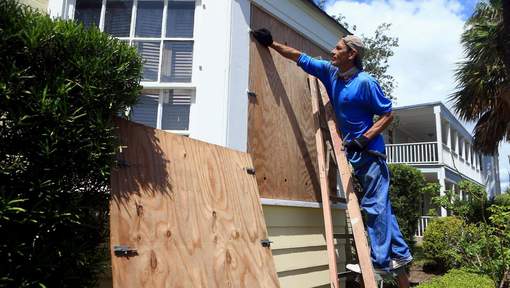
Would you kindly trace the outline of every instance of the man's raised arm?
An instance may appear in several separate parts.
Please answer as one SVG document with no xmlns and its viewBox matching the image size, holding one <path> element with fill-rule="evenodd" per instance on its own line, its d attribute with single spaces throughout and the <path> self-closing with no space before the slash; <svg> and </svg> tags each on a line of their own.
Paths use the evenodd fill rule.
<svg viewBox="0 0 510 288">
<path fill-rule="evenodd" d="M 270 31 L 264 28 L 261 29 L 258 29 L 251 32 L 254 38 L 262 45 L 266 47 L 270 47 L 272 48 L 284 57 L 294 61 L 296 63 L 302 52 L 296 49 L 277 42 L 273 40 L 272 36 Z"/>
</svg>

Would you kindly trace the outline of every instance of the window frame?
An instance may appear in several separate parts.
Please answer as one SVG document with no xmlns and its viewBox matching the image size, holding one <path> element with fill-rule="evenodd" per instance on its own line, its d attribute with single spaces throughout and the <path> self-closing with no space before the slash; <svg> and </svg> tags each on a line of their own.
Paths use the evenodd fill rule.
<svg viewBox="0 0 510 288">
<path fill-rule="evenodd" d="M 135 37 L 135 27 L 137 19 L 137 10 L 139 0 L 132 0 L 131 19 L 129 37 L 115 37 L 120 40 L 125 41 L 133 47 L 135 41 L 159 41 L 160 45 L 158 71 L 157 81 L 141 81 L 140 84 L 144 88 L 141 90 L 151 90 L 155 89 L 160 90 L 159 92 L 156 122 L 156 128 L 161 130 L 163 114 L 163 102 L 165 90 L 180 89 L 190 90 L 190 106 L 191 106 L 196 103 L 196 88 L 197 56 L 197 42 L 195 38 L 197 34 L 197 22 L 200 0 L 194 0 L 195 9 L 194 10 L 193 37 L 188 38 L 176 37 L 166 37 L 168 6 L 169 0 L 163 0 L 163 8 L 161 37 Z M 161 82 L 161 77 L 163 62 L 164 41 L 183 42 L 191 42 L 193 46 L 191 70 L 191 82 Z M 67 9 L 65 9 L 65 18 L 74 20 L 76 4 L 76 0 L 67 0 Z M 107 0 L 102 0 L 99 25 L 100 31 L 104 32 Z M 187 130 L 163 130 L 185 136 L 190 136 L 189 124 Z M 192 109 L 190 108 L 189 119 L 189 123 L 191 123 L 192 115 Z"/>
</svg>

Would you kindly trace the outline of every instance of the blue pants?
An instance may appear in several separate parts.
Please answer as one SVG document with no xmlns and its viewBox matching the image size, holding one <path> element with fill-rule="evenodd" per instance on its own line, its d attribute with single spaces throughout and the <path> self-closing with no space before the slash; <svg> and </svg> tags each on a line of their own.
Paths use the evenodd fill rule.
<svg viewBox="0 0 510 288">
<path fill-rule="evenodd" d="M 361 202 L 361 208 L 366 214 L 367 229 L 370 240 L 372 262 L 375 268 L 384 269 L 389 269 L 390 258 L 395 259 L 407 259 L 411 258 L 411 254 L 400 230 L 395 216 L 393 213 L 389 197 L 389 171 L 386 161 L 377 157 L 366 156 L 370 158 L 359 167 L 355 168 L 355 174 L 360 181 L 364 193 Z"/>
</svg>

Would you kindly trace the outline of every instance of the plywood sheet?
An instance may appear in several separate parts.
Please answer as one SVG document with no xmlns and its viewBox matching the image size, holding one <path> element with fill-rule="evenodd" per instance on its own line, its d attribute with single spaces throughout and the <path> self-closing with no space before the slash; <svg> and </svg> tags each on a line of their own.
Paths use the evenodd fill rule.
<svg viewBox="0 0 510 288">
<path fill-rule="evenodd" d="M 260 241 L 268 238 L 255 178 L 245 170 L 253 165 L 249 155 L 147 127 L 119 119 L 119 133 L 123 149 L 119 156 L 124 165 L 112 172 L 112 198 L 110 207 L 111 221 L 111 245 L 126 245 L 137 250 L 131 257 L 119 257 L 112 254 L 113 287 L 279 287 L 270 248 L 262 247 Z"/>
<path fill-rule="evenodd" d="M 317 165 L 317 157 L 309 87 L 307 83 L 307 74 L 300 69 L 294 62 L 284 58 L 272 49 L 267 49 L 252 40 L 250 47 L 250 90 L 256 93 L 256 97 L 250 97 L 249 111 L 248 148 L 255 164 L 261 197 L 267 198 L 309 201 L 319 201 L 320 195 L 319 175 Z M 326 52 L 296 32 L 255 6 L 252 6 L 251 21 L 251 29 L 266 27 L 272 32 L 274 39 L 314 56 L 328 57 Z"/>
</svg>

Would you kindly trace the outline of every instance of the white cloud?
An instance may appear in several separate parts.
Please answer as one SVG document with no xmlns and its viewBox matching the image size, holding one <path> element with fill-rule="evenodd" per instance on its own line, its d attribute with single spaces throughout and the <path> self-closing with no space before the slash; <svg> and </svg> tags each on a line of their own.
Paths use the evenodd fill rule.
<svg viewBox="0 0 510 288">
<path fill-rule="evenodd" d="M 354 1 L 338 0 L 328 2 L 326 12 L 331 15 L 342 14 L 350 26 L 356 25 L 357 29 L 354 33 L 359 34 L 372 35 L 378 25 L 385 22 L 393 24 L 389 35 L 399 37 L 399 47 L 394 50 L 395 55 L 390 60 L 389 73 L 394 76 L 399 85 L 393 92 L 397 99 L 396 106 L 402 106 L 435 101 L 441 101 L 449 107 L 448 98 L 455 88 L 454 70 L 457 64 L 463 57 L 462 47 L 460 43 L 460 38 L 464 28 L 464 22 L 470 8 L 474 7 L 473 0 L 465 2 L 469 6 L 463 6 L 463 2 L 456 0 L 376 0 Z M 500 174 L 502 191 L 508 186 L 510 166 L 508 159 L 510 152 L 510 144 L 500 145 L 499 154 Z M 474 124 L 467 124 L 469 131 L 473 128 Z"/>
<path fill-rule="evenodd" d="M 446 102 L 448 96 L 455 88 L 453 73 L 456 64 L 462 57 L 462 49 L 460 43 L 460 36 L 463 30 L 464 22 L 460 13 L 462 7 L 458 1 L 434 0 L 416 1 L 394 0 L 385 1 L 381 0 L 376 0 L 369 3 L 360 3 L 352 1 L 337 1 L 327 6 L 327 12 L 331 15 L 343 14 L 350 25 L 356 25 L 357 29 L 354 33 L 359 34 L 372 35 L 378 25 L 384 22 L 393 23 L 389 34 L 399 38 L 399 47 L 394 50 L 395 54 L 390 60 L 389 73 L 394 76 L 398 83 L 398 88 L 393 92 L 397 99 L 397 106 L 407 105 L 440 100 Z"/>
</svg>

